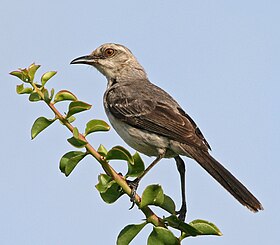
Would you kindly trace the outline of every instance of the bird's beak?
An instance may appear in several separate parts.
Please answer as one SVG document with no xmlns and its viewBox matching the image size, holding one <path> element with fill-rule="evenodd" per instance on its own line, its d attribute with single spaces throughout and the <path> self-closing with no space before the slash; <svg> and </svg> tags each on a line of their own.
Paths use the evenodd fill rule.
<svg viewBox="0 0 280 245">
<path fill-rule="evenodd" d="M 97 57 L 93 55 L 85 55 L 87 56 L 83 56 L 76 58 L 69 63 L 72 64 L 83 64 L 94 65 L 92 64 L 96 63 L 97 59 Z"/>
</svg>

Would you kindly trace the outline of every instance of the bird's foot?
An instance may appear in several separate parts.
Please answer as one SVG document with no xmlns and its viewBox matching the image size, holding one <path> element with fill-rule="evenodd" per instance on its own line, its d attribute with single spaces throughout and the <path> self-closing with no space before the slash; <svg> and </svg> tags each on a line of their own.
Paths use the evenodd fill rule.
<svg viewBox="0 0 280 245">
<path fill-rule="evenodd" d="M 139 179 L 137 177 L 135 180 L 131 181 L 127 180 L 127 182 L 132 191 L 131 190 L 130 201 L 132 202 L 132 206 L 129 209 L 129 210 L 133 208 L 135 204 L 135 201 L 136 191 L 138 187 L 139 183 Z"/>
<path fill-rule="evenodd" d="M 176 211 L 176 215 L 177 214 L 179 219 L 184 222 L 186 217 L 186 214 L 187 210 L 186 203 L 182 203 L 182 205 L 179 211 Z"/>
</svg>

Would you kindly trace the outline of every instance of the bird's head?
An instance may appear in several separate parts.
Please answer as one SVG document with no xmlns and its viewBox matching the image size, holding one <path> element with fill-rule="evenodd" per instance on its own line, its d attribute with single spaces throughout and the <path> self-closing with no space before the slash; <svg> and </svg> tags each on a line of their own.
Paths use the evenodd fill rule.
<svg viewBox="0 0 280 245">
<path fill-rule="evenodd" d="M 73 60 L 72 60 L 70 64 L 85 64 L 93 66 L 105 76 L 106 76 L 108 80 L 113 79 L 120 79 L 118 80 L 133 78 L 146 78 L 146 74 L 142 66 L 138 62 L 136 58 L 135 58 L 130 50 L 124 46 L 119 44 L 107 43 L 102 45 L 95 50 L 89 55 L 79 57 Z"/>
</svg>

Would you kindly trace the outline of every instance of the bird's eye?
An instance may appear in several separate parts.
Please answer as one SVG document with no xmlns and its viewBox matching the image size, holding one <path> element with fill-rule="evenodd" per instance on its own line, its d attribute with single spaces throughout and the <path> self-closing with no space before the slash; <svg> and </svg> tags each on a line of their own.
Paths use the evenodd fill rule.
<svg viewBox="0 0 280 245">
<path fill-rule="evenodd" d="M 106 57 L 110 57 L 114 55 L 115 51 L 115 50 L 111 48 L 107 48 L 104 52 L 104 53 Z"/>
</svg>

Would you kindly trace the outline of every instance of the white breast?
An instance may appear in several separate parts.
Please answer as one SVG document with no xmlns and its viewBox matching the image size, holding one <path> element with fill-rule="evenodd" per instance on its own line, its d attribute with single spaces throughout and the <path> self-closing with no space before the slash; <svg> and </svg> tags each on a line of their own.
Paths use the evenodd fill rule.
<svg viewBox="0 0 280 245">
<path fill-rule="evenodd" d="M 113 127 L 120 136 L 129 146 L 142 153 L 148 156 L 158 156 L 159 154 L 160 153 L 165 151 L 165 149 L 169 148 L 169 140 L 165 137 L 161 136 L 142 130 L 135 128 L 113 117 L 110 113 L 106 111 L 109 120 Z"/>
</svg>

